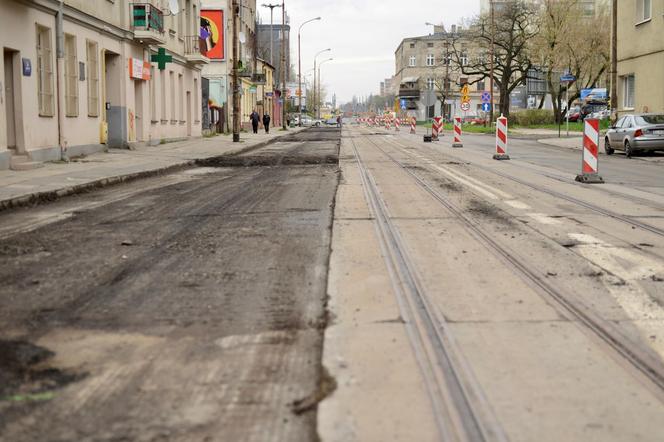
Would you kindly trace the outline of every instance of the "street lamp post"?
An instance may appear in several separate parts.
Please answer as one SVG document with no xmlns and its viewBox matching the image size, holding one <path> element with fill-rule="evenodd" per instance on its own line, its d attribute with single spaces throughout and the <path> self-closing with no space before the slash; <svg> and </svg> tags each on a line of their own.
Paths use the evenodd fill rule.
<svg viewBox="0 0 664 442">
<path fill-rule="evenodd" d="M 298 126 L 302 127 L 302 84 L 301 61 L 301 31 L 302 27 L 308 23 L 319 20 L 321 20 L 321 17 L 318 17 L 308 20 L 301 24 L 298 30 L 298 85 L 299 117 Z"/>
<path fill-rule="evenodd" d="M 321 97 L 322 93 L 321 82 L 321 76 L 320 74 L 321 66 L 325 63 L 333 60 L 333 58 L 329 58 L 321 62 L 318 67 L 318 92 L 317 99 L 319 100 L 318 105 L 318 111 L 317 118 L 320 118 Z"/>
<path fill-rule="evenodd" d="M 331 47 L 318 52 L 314 57 L 314 64 L 313 68 L 314 74 L 314 81 L 313 90 L 314 94 L 312 104 L 313 102 L 313 107 L 314 115 L 317 115 L 316 111 L 317 107 L 316 88 L 317 81 L 316 78 L 316 72 L 317 72 L 316 68 L 317 64 L 316 61 L 317 57 L 323 53 L 330 51 L 331 51 Z"/>
</svg>

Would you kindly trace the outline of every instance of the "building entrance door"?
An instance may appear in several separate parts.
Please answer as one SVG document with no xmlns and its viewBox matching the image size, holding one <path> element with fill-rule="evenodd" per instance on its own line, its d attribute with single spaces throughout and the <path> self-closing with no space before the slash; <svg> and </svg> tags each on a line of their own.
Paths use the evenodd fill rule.
<svg viewBox="0 0 664 442">
<path fill-rule="evenodd" d="M 7 141 L 8 148 L 15 150 L 17 146 L 16 137 L 15 93 L 16 90 L 14 82 L 14 51 L 7 50 L 3 50 L 4 70 L 5 106 L 6 113 Z"/>
<path fill-rule="evenodd" d="M 104 107 L 105 119 L 108 131 L 107 144 L 108 148 L 122 148 L 127 146 L 128 134 L 127 114 L 126 103 L 123 107 L 121 86 L 123 67 L 121 57 L 117 54 L 105 50 L 104 55 L 104 92 L 105 102 Z"/>
</svg>

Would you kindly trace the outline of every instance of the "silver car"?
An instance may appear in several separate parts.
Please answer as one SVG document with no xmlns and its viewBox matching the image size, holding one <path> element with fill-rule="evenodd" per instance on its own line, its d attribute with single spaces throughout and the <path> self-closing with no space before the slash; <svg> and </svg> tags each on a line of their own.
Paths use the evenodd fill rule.
<svg viewBox="0 0 664 442">
<path fill-rule="evenodd" d="M 607 132 L 605 138 L 605 151 L 607 155 L 612 155 L 615 150 L 624 150 L 626 157 L 631 157 L 636 151 L 649 151 L 664 150 L 664 114 L 632 114 L 621 117 Z"/>
</svg>

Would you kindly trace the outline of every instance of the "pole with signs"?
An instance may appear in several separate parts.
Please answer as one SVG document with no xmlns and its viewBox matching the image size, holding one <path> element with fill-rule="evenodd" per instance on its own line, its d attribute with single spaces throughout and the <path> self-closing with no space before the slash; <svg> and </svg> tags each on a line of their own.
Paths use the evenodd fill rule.
<svg viewBox="0 0 664 442">
<path fill-rule="evenodd" d="M 560 81 L 566 84 L 566 105 L 567 109 L 566 116 L 566 127 L 567 137 L 569 137 L 569 118 L 570 114 L 569 103 L 569 88 L 572 82 L 576 81 L 576 77 L 568 72 L 560 77 Z"/>
</svg>

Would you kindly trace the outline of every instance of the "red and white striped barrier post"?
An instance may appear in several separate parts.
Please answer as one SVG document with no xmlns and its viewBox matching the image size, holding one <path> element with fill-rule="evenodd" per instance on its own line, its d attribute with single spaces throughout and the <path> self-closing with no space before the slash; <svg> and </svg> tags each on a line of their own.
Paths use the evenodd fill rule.
<svg viewBox="0 0 664 442">
<path fill-rule="evenodd" d="M 410 124 L 410 133 L 412 134 L 416 134 L 416 119 L 415 117 L 411 117 Z"/>
<path fill-rule="evenodd" d="M 598 183 L 604 183 L 603 179 L 598 173 L 598 154 L 600 138 L 599 127 L 599 120 L 587 118 L 584 122 L 583 151 L 582 152 L 582 173 L 576 176 L 576 181 L 589 184 Z"/>
<path fill-rule="evenodd" d="M 462 140 L 462 131 L 461 118 L 459 117 L 455 117 L 454 122 L 454 140 L 452 146 L 454 148 L 461 148 L 463 147 Z"/>
<path fill-rule="evenodd" d="M 391 123 L 389 118 L 386 118 L 385 121 L 385 128 L 386 130 L 390 130 L 391 128 Z"/>
<path fill-rule="evenodd" d="M 434 117 L 432 123 L 432 141 L 438 141 L 440 133 L 441 125 L 441 117 Z"/>
<path fill-rule="evenodd" d="M 498 160 L 509 160 L 510 158 L 507 153 L 508 121 L 506 117 L 501 114 L 496 123 L 496 154 L 494 154 L 493 159 Z"/>
<path fill-rule="evenodd" d="M 395 123 L 395 132 L 399 132 L 400 130 L 401 120 L 398 118 L 396 118 Z"/>
</svg>

